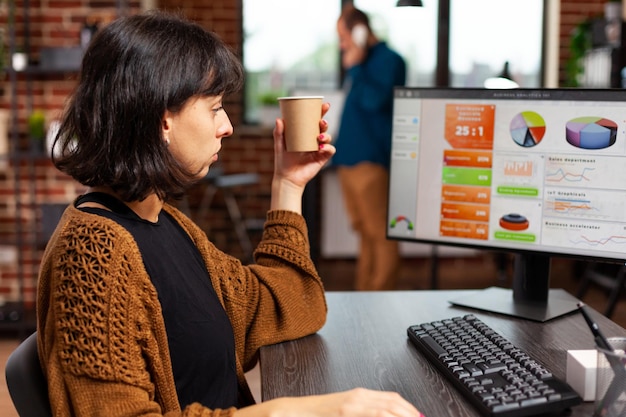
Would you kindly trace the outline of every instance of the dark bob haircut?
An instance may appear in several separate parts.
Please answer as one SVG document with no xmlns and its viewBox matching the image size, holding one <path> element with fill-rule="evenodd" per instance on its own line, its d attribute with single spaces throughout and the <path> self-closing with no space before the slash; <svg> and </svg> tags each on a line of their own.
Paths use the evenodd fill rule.
<svg viewBox="0 0 626 417">
<path fill-rule="evenodd" d="M 141 201 L 154 192 L 163 200 L 180 198 L 198 174 L 190 172 L 172 157 L 163 139 L 162 122 L 166 109 L 177 114 L 192 97 L 226 95 L 239 91 L 243 82 L 243 72 L 239 58 L 214 34 L 180 16 L 158 11 L 151 12 L 120 18 L 105 27 L 92 39 L 83 59 L 79 81 L 66 107 L 55 142 L 52 160 L 56 167 L 85 186 L 110 186 L 125 202 Z"/>
</svg>

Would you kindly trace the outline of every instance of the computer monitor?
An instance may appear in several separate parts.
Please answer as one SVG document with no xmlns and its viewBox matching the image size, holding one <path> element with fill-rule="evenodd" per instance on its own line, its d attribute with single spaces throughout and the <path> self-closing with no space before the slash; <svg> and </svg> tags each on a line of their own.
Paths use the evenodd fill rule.
<svg viewBox="0 0 626 417">
<path fill-rule="evenodd" d="M 550 258 L 556 256 L 625 263 L 626 257 L 626 90 L 568 89 L 524 89 L 502 90 L 451 88 L 422 88 L 396 87 L 394 92 L 393 119 L 387 237 L 392 239 L 515 253 L 513 290 L 491 287 L 466 299 L 450 300 L 453 304 L 516 316 L 538 321 L 545 321 L 576 310 L 577 300 L 562 290 L 551 289 L 549 284 Z"/>
</svg>

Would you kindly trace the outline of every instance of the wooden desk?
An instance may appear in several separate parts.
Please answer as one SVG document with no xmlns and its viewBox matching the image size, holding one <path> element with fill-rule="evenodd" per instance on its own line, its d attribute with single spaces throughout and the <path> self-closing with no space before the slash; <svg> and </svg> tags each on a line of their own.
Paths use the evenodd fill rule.
<svg viewBox="0 0 626 417">
<path fill-rule="evenodd" d="M 447 301 L 471 293 L 466 290 L 455 291 L 328 292 L 327 297 L 329 309 L 327 323 L 319 333 L 294 341 L 266 347 L 260 351 L 262 394 L 263 400 L 284 396 L 297 396 L 335 392 L 360 387 L 398 392 L 429 417 L 452 417 L 479 416 L 475 409 L 408 341 L 406 330 L 410 325 L 472 313 L 548 367 L 557 376 L 566 379 L 566 350 L 571 349 L 593 349 L 594 343 L 590 331 L 581 315 L 575 313 L 543 323 L 518 319 L 451 306 Z M 594 310 L 589 310 L 607 337 L 626 336 L 626 331 Z M 572 409 L 572 416 L 591 416 L 593 403 L 585 403 Z"/>
</svg>

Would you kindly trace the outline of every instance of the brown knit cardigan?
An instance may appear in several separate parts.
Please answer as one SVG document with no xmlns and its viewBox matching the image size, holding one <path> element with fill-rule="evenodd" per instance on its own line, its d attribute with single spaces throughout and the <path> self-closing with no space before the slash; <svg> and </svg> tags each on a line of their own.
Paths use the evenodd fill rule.
<svg viewBox="0 0 626 417">
<path fill-rule="evenodd" d="M 44 253 L 39 276 L 37 299 L 38 345 L 40 360 L 48 381 L 48 389 L 54 416 L 230 416 L 235 410 L 210 410 L 196 403 L 180 410 L 174 383 L 165 328 L 157 293 L 145 269 L 140 252 L 131 235 L 117 223 L 101 216 L 80 211 L 72 204 L 66 210 Z M 191 237 L 201 252 L 217 295 L 231 321 L 234 333 L 240 394 L 249 404 L 254 402 L 243 373 L 256 364 L 258 349 L 262 346 L 305 336 L 318 331 L 326 321 L 326 305 L 322 282 L 310 258 L 306 224 L 301 215 L 286 211 L 268 211 L 262 240 L 255 252 L 256 264 L 244 267 L 240 261 L 218 250 L 207 238 L 206 234 L 174 207 L 166 205 L 164 209 L 178 221 Z"/>
</svg>

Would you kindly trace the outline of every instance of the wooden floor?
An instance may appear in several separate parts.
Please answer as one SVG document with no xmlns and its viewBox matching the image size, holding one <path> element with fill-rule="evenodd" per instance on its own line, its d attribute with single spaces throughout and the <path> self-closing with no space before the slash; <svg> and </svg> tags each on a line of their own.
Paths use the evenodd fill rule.
<svg viewBox="0 0 626 417">
<path fill-rule="evenodd" d="M 495 266 L 493 256 L 487 255 L 482 257 L 470 258 L 440 259 L 437 265 L 438 277 L 436 286 L 440 289 L 465 289 L 484 288 L 490 286 L 510 286 L 510 278 L 501 276 Z M 429 259 L 405 259 L 402 264 L 397 289 L 402 290 L 417 290 L 430 289 L 432 285 L 431 275 L 433 264 Z M 325 260 L 317 263 L 327 291 L 344 291 L 352 289 L 352 279 L 354 272 L 354 260 Z M 581 282 L 577 279 L 579 265 L 571 261 L 558 259 L 554 259 L 552 263 L 551 286 L 555 288 L 562 288 L 575 295 Z M 0 371 L 3 376 L 6 359 L 19 342 L 18 336 L 0 333 Z M 607 299 L 606 291 L 593 286 L 582 300 L 598 311 L 604 311 Z M 18 417 L 9 397 L 4 377 L 0 377 L 0 417 Z M 623 297 L 618 304 L 613 315 L 612 319 L 622 326 L 626 328 L 626 297 Z M 247 375 L 256 398 L 260 399 L 260 380 L 257 367 Z"/>
</svg>

